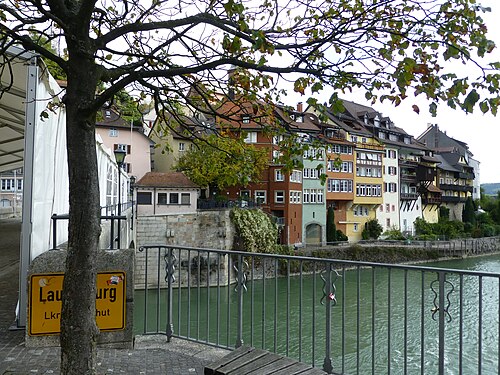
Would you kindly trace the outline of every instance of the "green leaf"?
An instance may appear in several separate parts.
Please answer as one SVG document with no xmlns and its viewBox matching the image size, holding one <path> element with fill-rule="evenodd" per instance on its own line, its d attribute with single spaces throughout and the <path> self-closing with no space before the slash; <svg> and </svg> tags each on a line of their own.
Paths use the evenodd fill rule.
<svg viewBox="0 0 500 375">
<path fill-rule="evenodd" d="M 480 97 L 479 95 L 475 89 L 474 89 L 469 92 L 463 104 L 463 108 L 467 111 L 465 112 L 472 113 L 475 105 L 479 99 Z"/>
</svg>

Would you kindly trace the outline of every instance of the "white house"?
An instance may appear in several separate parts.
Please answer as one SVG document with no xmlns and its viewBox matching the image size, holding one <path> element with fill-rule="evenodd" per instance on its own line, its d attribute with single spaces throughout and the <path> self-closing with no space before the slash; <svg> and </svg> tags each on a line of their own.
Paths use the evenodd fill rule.
<svg viewBox="0 0 500 375">
<path fill-rule="evenodd" d="M 137 215 L 142 216 L 197 213 L 197 201 L 200 188 L 186 177 L 183 173 L 179 172 L 160 173 L 158 172 L 147 172 L 140 180 L 136 182 L 135 189 L 137 208 Z"/>
</svg>

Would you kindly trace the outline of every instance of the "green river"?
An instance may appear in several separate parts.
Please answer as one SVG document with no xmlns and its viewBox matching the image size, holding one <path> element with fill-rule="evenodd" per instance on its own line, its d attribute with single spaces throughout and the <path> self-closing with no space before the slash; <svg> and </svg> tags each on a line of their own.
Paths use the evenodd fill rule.
<svg viewBox="0 0 500 375">
<path fill-rule="evenodd" d="M 431 289 L 432 282 L 437 279 L 436 272 L 407 271 L 396 269 L 390 270 L 378 269 L 339 270 L 339 276 L 335 281 L 337 304 L 331 308 L 331 355 L 334 372 L 349 374 L 437 374 L 438 344 L 438 323 L 433 318 L 433 301 L 435 296 Z M 318 274 L 296 277 L 247 281 L 248 289 L 244 296 L 243 315 L 243 343 L 277 352 L 321 367 L 324 361 L 326 329 L 325 306 L 321 304 L 323 283 Z M 462 276 L 448 273 L 446 290 L 450 303 L 445 329 L 445 365 L 447 374 L 499 374 L 499 304 L 500 286 L 497 278 Z M 197 287 L 174 289 L 173 302 L 173 323 L 174 335 L 184 337 L 225 347 L 234 347 L 236 343 L 237 313 L 236 293 L 233 285 L 229 287 Z M 500 255 L 480 257 L 424 264 L 433 267 L 500 273 Z M 147 332 L 165 332 L 166 320 L 166 291 L 149 290 L 148 296 Z M 144 291 L 135 291 L 135 334 L 144 334 Z"/>
</svg>

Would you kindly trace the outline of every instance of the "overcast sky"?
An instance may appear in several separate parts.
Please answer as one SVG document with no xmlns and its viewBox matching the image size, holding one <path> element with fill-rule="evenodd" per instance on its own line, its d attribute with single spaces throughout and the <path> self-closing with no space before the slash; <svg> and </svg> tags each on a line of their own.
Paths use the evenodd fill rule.
<svg viewBox="0 0 500 375">
<path fill-rule="evenodd" d="M 473 114 L 466 114 L 460 110 L 449 109 L 444 103 L 439 107 L 437 117 L 433 117 L 427 112 L 428 104 L 422 102 L 420 114 L 416 114 L 411 107 L 414 102 L 406 101 L 396 109 L 390 105 L 374 104 L 373 108 L 394 120 L 396 126 L 401 127 L 406 131 L 416 137 L 424 132 L 428 123 L 437 124 L 441 130 L 446 131 L 448 135 L 456 139 L 467 143 L 476 160 L 480 161 L 480 183 L 500 182 L 500 153 L 495 152 L 500 150 L 500 113 L 495 117 L 490 114 L 483 115 L 479 108 L 475 110 Z M 478 2 L 483 6 L 492 8 L 492 12 L 482 14 L 488 28 L 489 37 L 494 40 L 497 46 L 493 53 L 493 61 L 500 61 L 500 0 L 483 0 Z"/>
</svg>

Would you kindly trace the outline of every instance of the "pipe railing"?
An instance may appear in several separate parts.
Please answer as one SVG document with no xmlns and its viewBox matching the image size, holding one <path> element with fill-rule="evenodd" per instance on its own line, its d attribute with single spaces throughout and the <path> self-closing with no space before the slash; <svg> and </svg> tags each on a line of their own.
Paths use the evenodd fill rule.
<svg viewBox="0 0 500 375">
<path fill-rule="evenodd" d="M 102 206 L 100 219 L 101 221 L 105 220 L 110 222 L 110 228 L 109 249 L 117 249 L 121 248 L 121 221 L 127 221 L 127 216 L 114 214 L 118 211 L 118 205 Z M 58 239 L 57 224 L 59 220 L 69 220 L 69 214 L 54 214 L 51 216 L 52 224 L 52 250 L 57 249 L 58 243 Z M 131 229 L 133 229 L 134 211 L 133 213 L 134 205 L 134 201 L 130 201 L 121 204 L 121 212 L 124 212 L 130 208 L 132 208 L 131 225 Z M 116 230 L 115 227 L 115 221 L 116 223 Z"/>
</svg>

